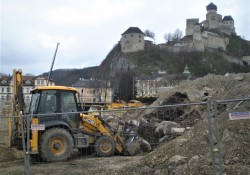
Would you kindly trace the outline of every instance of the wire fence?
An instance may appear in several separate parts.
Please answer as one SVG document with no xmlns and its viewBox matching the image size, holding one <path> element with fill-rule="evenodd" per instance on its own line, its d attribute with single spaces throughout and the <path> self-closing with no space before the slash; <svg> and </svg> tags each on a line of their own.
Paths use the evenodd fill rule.
<svg viewBox="0 0 250 175">
<path fill-rule="evenodd" d="M 250 130 L 250 101 L 249 97 L 242 99 L 220 100 L 213 100 L 214 118 L 214 131 L 210 127 L 211 132 L 210 133 L 214 135 L 216 139 L 212 139 L 211 142 L 213 169 L 213 174 L 215 175 L 217 171 L 221 175 L 227 170 L 233 174 L 237 174 L 237 166 L 244 166 L 248 167 L 250 162 L 249 160 L 250 154 L 249 146 Z M 223 168 L 230 164 L 235 166 L 234 170 L 224 169 Z M 247 169 L 245 174 L 250 173 Z"/>
<path fill-rule="evenodd" d="M 120 134 L 123 141 L 129 142 L 124 135 L 124 126 L 120 123 L 133 123 L 135 127 L 133 131 L 137 133 L 140 139 L 139 144 L 140 149 L 132 156 L 123 156 L 129 154 L 127 152 L 115 150 L 114 155 L 103 158 L 98 152 L 97 142 L 101 134 L 94 128 L 87 130 L 84 127 L 83 123 L 92 122 L 87 118 L 80 117 L 80 112 L 55 113 L 51 114 L 21 115 L 20 124 L 20 133 L 16 132 L 11 136 L 19 139 L 15 146 L 9 147 L 11 137 L 9 136 L 10 124 L 16 124 L 18 121 L 18 117 L 0 116 L 0 174 L 12 175 L 21 174 L 27 175 L 33 174 L 102 174 L 107 169 L 116 169 L 119 163 L 122 165 L 127 161 L 138 158 L 143 159 L 143 157 L 154 150 L 160 151 L 156 158 L 162 160 L 166 153 L 170 158 L 174 151 L 180 149 L 187 160 L 192 153 L 192 147 L 202 147 L 213 164 L 209 165 L 208 174 L 223 173 L 222 165 L 228 163 L 223 150 L 225 136 L 222 139 L 222 147 L 220 146 L 221 134 L 219 129 L 223 130 L 222 136 L 226 134 L 230 124 L 234 122 L 243 122 L 240 120 L 226 120 L 221 126 L 220 121 L 225 121 L 225 119 L 231 112 L 244 111 L 249 108 L 249 99 L 238 99 L 229 101 L 211 101 L 196 103 L 184 103 L 171 105 L 167 101 L 160 106 L 109 110 L 100 110 L 84 112 L 87 115 L 93 115 L 100 120 L 110 134 L 113 139 L 116 133 Z M 169 150 L 164 150 L 164 145 L 174 139 L 180 137 L 187 138 L 184 148 L 169 148 Z M 56 159 L 64 149 L 69 152 L 64 161 L 51 161 Z M 65 139 L 53 139 L 53 135 L 66 135 L 66 143 L 67 147 L 63 147 Z M 205 129 L 207 138 L 203 141 L 191 140 L 196 137 L 202 138 Z M 34 144 L 31 140 L 37 137 L 37 150 L 34 150 Z M 32 120 L 36 116 L 43 125 L 36 123 Z M 192 130 L 192 126 L 199 124 L 200 128 Z M 51 138 L 50 145 L 42 144 Z M 56 155 L 53 160 L 47 152 Z M 127 149 L 126 144 L 122 145 L 123 150 Z M 234 107 L 237 106 L 237 102 L 241 102 L 235 110 Z M 114 146 L 119 144 L 117 139 Z M 84 130 L 84 135 L 79 134 Z M 103 149 L 106 149 L 105 144 L 103 144 Z M 94 129 L 95 134 L 91 133 Z M 89 144 L 85 143 L 86 139 Z M 249 120 L 245 123 L 249 124 Z M 160 154 L 163 150 L 164 154 Z"/>
</svg>

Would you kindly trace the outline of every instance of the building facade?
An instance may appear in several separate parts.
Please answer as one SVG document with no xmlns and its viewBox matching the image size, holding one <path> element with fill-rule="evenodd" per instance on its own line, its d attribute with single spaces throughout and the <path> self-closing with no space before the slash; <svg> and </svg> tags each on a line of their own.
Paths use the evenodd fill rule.
<svg viewBox="0 0 250 175">
<path fill-rule="evenodd" d="M 96 80 L 80 78 L 77 82 L 72 85 L 75 89 L 76 88 L 80 95 L 78 98 L 79 102 L 88 103 L 111 103 L 112 101 L 112 89 L 110 86 L 110 82 L 108 81 Z"/>
<path fill-rule="evenodd" d="M 43 86 L 47 85 L 47 77 L 41 76 L 36 76 L 38 77 L 32 76 L 22 76 L 23 84 L 23 96 L 26 107 L 29 105 L 31 99 L 31 95 L 30 91 L 35 88 L 39 86 Z M 13 96 L 13 81 L 12 76 L 0 75 L 0 109 L 5 105 L 11 105 Z M 50 85 L 54 86 L 55 84 L 54 80 L 50 80 L 49 85 Z"/>
</svg>

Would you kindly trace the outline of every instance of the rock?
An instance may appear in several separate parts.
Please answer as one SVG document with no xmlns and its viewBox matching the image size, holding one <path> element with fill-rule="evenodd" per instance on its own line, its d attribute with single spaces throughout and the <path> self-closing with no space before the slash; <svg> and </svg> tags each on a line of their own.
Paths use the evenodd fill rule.
<svg viewBox="0 0 250 175">
<path fill-rule="evenodd" d="M 140 123 L 148 123 L 148 121 L 146 119 L 142 118 L 140 119 Z"/>
<path fill-rule="evenodd" d="M 239 76 L 236 76 L 235 80 L 240 81 L 244 80 L 243 79 L 243 76 L 241 75 L 237 75 Z"/>
<path fill-rule="evenodd" d="M 148 152 L 152 150 L 151 146 L 148 141 L 147 141 L 144 139 L 142 139 L 141 146 L 143 152 Z"/>
<path fill-rule="evenodd" d="M 171 140 L 171 136 L 170 135 L 166 135 L 160 139 L 159 142 L 159 143 L 163 143 L 163 142 Z"/>
<path fill-rule="evenodd" d="M 185 128 L 178 128 L 172 127 L 171 130 L 171 135 L 179 136 L 183 134 L 185 132 Z"/>
<path fill-rule="evenodd" d="M 156 128 L 154 132 L 154 135 L 161 138 L 162 137 L 165 135 L 171 135 L 171 128 L 173 127 L 177 127 L 180 125 L 175 122 L 169 121 L 163 121 L 160 123 L 156 123 L 155 126 Z"/>
<path fill-rule="evenodd" d="M 186 90 L 186 94 L 189 100 L 192 101 L 197 101 L 197 99 L 201 99 L 203 97 L 204 93 L 202 90 L 199 90 L 195 88 L 190 88 Z"/>
<path fill-rule="evenodd" d="M 188 166 L 194 166 L 200 163 L 199 162 L 200 159 L 198 155 L 195 155 L 197 156 L 193 156 L 190 160 L 189 159 Z"/>
<path fill-rule="evenodd" d="M 176 156 L 171 157 L 169 161 L 169 165 L 173 167 L 177 167 L 177 166 L 185 164 L 187 161 L 187 157 L 182 156 L 178 155 L 174 155 Z"/>
<path fill-rule="evenodd" d="M 171 135 L 171 128 L 173 127 L 177 127 L 180 125 L 178 123 L 169 121 L 164 121 L 163 131 L 164 135 Z"/>
<path fill-rule="evenodd" d="M 25 157 L 23 155 L 23 151 L 19 150 L 15 149 L 17 148 L 12 148 L 13 153 L 12 151 L 12 153 L 16 159 L 19 159 Z"/>
</svg>

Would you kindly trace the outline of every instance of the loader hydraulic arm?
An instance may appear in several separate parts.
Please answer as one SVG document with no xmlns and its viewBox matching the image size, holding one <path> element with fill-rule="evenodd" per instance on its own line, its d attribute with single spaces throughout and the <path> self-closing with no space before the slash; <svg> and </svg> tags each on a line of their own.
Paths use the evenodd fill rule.
<svg viewBox="0 0 250 175">
<path fill-rule="evenodd" d="M 21 137 L 20 126 L 20 116 L 25 113 L 24 109 L 25 109 L 23 94 L 23 83 L 22 74 L 22 70 L 18 70 L 14 69 L 13 72 L 13 116 L 15 116 L 17 117 L 15 121 L 16 128 L 18 133 L 18 137 Z"/>
</svg>

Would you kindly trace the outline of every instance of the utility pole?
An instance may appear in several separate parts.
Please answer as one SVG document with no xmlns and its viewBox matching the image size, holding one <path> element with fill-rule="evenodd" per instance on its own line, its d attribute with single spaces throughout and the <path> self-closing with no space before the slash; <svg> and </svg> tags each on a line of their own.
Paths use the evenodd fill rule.
<svg viewBox="0 0 250 175">
<path fill-rule="evenodd" d="M 55 59 L 57 53 L 58 47 L 60 43 L 57 43 L 56 49 L 54 55 L 53 59 L 50 70 L 48 77 L 47 86 L 48 86 L 52 72 L 53 67 Z"/>
</svg>

